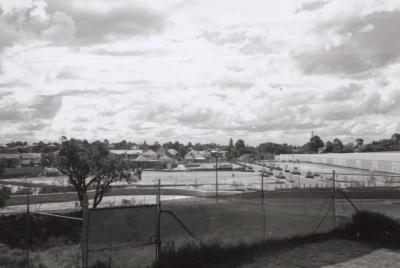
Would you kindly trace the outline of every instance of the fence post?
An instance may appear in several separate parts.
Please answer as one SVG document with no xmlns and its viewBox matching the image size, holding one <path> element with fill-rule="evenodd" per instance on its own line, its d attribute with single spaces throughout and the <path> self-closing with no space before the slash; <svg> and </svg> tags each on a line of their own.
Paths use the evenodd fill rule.
<svg viewBox="0 0 400 268">
<path fill-rule="evenodd" d="M 156 258 L 157 268 L 159 265 L 159 257 L 161 250 L 161 237 L 160 233 L 161 217 L 161 206 L 160 191 L 161 193 L 160 186 L 160 179 L 158 179 L 158 187 L 156 201 L 157 217 L 156 236 Z"/>
<path fill-rule="evenodd" d="M 266 227 L 265 216 L 264 197 L 264 174 L 261 174 L 261 200 L 262 218 L 263 223 L 262 235 L 263 239 L 265 239 L 265 231 Z"/>
<path fill-rule="evenodd" d="M 218 197 L 218 153 L 216 156 L 216 170 L 215 170 L 216 172 L 215 177 L 216 175 L 215 179 L 216 179 L 215 187 L 215 191 L 216 201 Z"/>
<path fill-rule="evenodd" d="M 336 228 L 336 212 L 335 195 L 336 188 L 335 183 L 335 170 L 333 170 L 332 177 L 332 183 L 333 181 L 332 188 L 332 196 L 333 212 L 333 227 Z"/>
<path fill-rule="evenodd" d="M 30 266 L 29 259 L 30 241 L 30 189 L 28 189 L 27 197 L 26 218 L 26 250 L 25 255 L 26 267 L 29 268 Z"/>
</svg>

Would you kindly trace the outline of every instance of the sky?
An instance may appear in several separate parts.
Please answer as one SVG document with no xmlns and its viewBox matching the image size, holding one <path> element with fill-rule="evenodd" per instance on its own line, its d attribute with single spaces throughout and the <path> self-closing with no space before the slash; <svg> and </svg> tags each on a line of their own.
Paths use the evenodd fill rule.
<svg viewBox="0 0 400 268">
<path fill-rule="evenodd" d="M 172 141 L 228 144 L 229 138 L 242 139 L 249 144 L 268 142 L 303 144 L 309 140 L 311 133 L 321 136 L 324 141 L 337 137 L 350 143 L 360 136 L 367 141 L 390 137 L 394 132 L 400 132 L 400 1 L 368 0 L 333 0 L 329 1 L 281 0 L 259 1 L 251 0 L 149 0 L 145 1 L 59 0 L 0 0 L 0 142 L 15 140 L 40 141 L 56 141 L 62 136 L 93 140 L 97 139 L 115 141 L 124 139 L 137 142 Z"/>
</svg>

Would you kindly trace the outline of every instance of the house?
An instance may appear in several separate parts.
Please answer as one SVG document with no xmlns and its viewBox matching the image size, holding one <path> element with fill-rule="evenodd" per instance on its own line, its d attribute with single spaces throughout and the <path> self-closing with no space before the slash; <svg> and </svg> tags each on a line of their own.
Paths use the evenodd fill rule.
<svg viewBox="0 0 400 268">
<path fill-rule="evenodd" d="M 33 166 L 40 166 L 41 161 L 42 153 L 11 153 L 7 154 L 3 153 L 1 154 L 0 155 L 0 159 L 2 159 L 6 161 L 6 166 L 9 168 Z"/>
<path fill-rule="evenodd" d="M 191 151 L 187 153 L 184 157 L 185 160 L 189 162 L 206 162 L 207 160 L 206 156 L 209 156 L 206 154 L 201 152 L 205 152 L 203 151 L 197 151 L 193 149 Z M 211 157 L 211 153 L 210 156 L 208 157 Z"/>
<path fill-rule="evenodd" d="M 147 151 L 141 155 L 139 155 L 136 159 L 132 160 L 133 165 L 135 168 L 150 169 L 162 169 L 171 168 L 177 165 L 177 160 L 172 158 L 165 154 L 161 154 L 159 155 L 153 151 L 149 150 Z"/>
<path fill-rule="evenodd" d="M 142 154 L 142 156 L 150 160 L 157 160 L 158 156 L 158 154 L 152 150 L 150 149 L 148 150 Z"/>
<path fill-rule="evenodd" d="M 133 149 L 131 150 L 110 150 L 110 153 L 114 155 L 120 156 L 127 160 L 132 160 L 136 158 L 143 153 L 143 151 L 139 149 Z"/>
<path fill-rule="evenodd" d="M 166 150 L 166 154 L 171 157 L 180 161 L 182 158 L 181 154 L 176 150 L 172 148 Z"/>
</svg>

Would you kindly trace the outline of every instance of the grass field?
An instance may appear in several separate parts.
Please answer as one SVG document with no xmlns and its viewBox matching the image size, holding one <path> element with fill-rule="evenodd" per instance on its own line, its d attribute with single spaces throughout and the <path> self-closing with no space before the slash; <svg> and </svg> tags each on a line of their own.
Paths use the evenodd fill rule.
<svg viewBox="0 0 400 268">
<path fill-rule="evenodd" d="M 261 208 L 260 199 L 221 198 L 217 200 L 210 198 L 204 198 L 192 203 L 178 202 L 170 204 L 166 201 L 162 205 L 162 209 L 171 211 L 179 218 L 195 237 L 207 245 L 217 242 L 227 245 L 236 245 L 243 242 L 250 243 L 266 238 L 270 239 L 285 238 L 293 236 L 307 235 L 313 232 L 325 232 L 333 229 L 332 209 L 324 199 L 302 200 L 266 200 L 264 215 Z M 142 208 L 108 209 L 95 211 L 91 218 L 94 223 L 89 233 L 91 238 L 91 248 L 98 249 L 109 246 L 115 247 L 130 245 L 138 246 L 150 242 L 156 233 L 156 207 L 140 207 Z M 194 238 L 183 229 L 174 218 L 163 212 L 161 219 L 161 238 L 163 245 L 173 244 L 178 248 L 188 242 L 195 242 Z M 113 250 L 108 250 L 99 252 L 91 253 L 91 263 L 95 262 L 97 258 L 108 261 L 109 259 L 118 267 L 129 267 L 122 264 L 117 251 Z M 136 259 L 142 265 L 150 259 L 149 254 L 154 257 L 155 246 L 139 247 L 138 251 L 142 257 Z M 130 263 L 131 267 L 135 267 L 131 259 Z M 137 248 L 132 248 L 133 253 Z"/>
</svg>

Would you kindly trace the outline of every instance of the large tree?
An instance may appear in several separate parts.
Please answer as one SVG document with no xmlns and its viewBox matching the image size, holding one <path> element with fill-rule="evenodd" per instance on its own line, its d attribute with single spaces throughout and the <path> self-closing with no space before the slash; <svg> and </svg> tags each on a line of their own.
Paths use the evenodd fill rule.
<svg viewBox="0 0 400 268">
<path fill-rule="evenodd" d="M 333 152 L 339 153 L 342 152 L 344 146 L 343 145 L 342 141 L 340 139 L 336 138 L 333 141 Z"/>
<path fill-rule="evenodd" d="M 319 149 L 324 147 L 324 144 L 322 140 L 319 136 L 315 135 L 310 138 L 309 146 L 310 150 L 314 152 L 318 152 Z"/>
<path fill-rule="evenodd" d="M 104 195 L 110 188 L 112 183 L 120 181 L 130 181 L 131 175 L 128 163 L 124 160 L 109 153 L 108 147 L 106 143 L 98 141 L 91 143 L 85 140 L 70 139 L 63 142 L 60 151 L 56 157 L 55 161 L 55 165 L 58 170 L 69 178 L 69 182 L 74 186 L 82 209 L 83 218 L 82 235 L 82 261 L 84 266 L 87 262 L 86 255 L 87 249 L 88 217 L 89 201 L 88 190 L 94 190 L 92 207 L 96 208 L 102 200 Z"/>
<path fill-rule="evenodd" d="M 396 133 L 392 135 L 391 140 L 392 140 L 394 144 L 393 148 L 394 146 L 394 150 L 400 150 L 400 134 L 398 133 Z"/>
<path fill-rule="evenodd" d="M 235 145 L 235 149 L 239 155 L 240 157 L 243 154 L 246 148 L 245 143 L 242 139 L 240 139 L 236 141 Z"/>
</svg>

